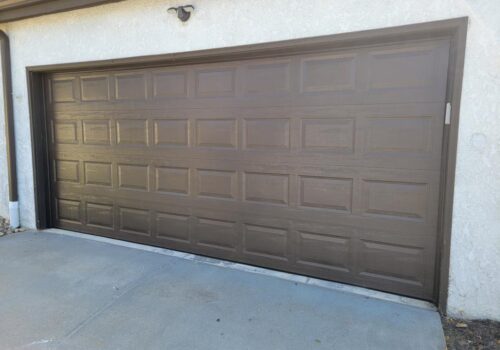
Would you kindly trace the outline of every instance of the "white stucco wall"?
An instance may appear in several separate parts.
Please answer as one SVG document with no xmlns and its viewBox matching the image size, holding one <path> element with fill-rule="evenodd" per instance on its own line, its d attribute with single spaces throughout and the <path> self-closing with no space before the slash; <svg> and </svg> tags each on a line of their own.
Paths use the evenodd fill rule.
<svg viewBox="0 0 500 350">
<path fill-rule="evenodd" d="M 21 217 L 24 226 L 35 227 L 32 165 L 25 66 L 107 59 L 213 48 L 363 30 L 466 16 L 470 17 L 464 77 L 453 224 L 448 312 L 455 316 L 500 319 L 500 44 L 500 0 L 205 0 L 176 1 L 164 0 L 130 0 L 123 2 L 15 22 L 0 26 L 11 37 L 13 72 L 13 80 Z M 0 215 L 6 215 L 7 185 L 4 141 L 0 141 Z M 192 2 L 197 8 L 190 21 L 184 24 L 165 11 L 168 7 Z M 0 130 L 3 136 L 3 121 L 0 121 Z"/>
</svg>

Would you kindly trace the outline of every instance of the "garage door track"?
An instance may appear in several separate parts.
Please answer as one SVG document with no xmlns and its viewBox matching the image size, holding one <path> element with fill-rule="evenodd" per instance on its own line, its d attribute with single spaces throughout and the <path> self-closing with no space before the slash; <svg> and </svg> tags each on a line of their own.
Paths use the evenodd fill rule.
<svg viewBox="0 0 500 350">
<path fill-rule="evenodd" d="M 263 275 L 160 254 L 77 237 L 45 232 L 27 232 L 0 238 L 0 343 L 2 349 L 177 349 L 195 350 L 286 349 L 385 349 L 444 349 L 444 340 L 439 315 L 433 311 Z"/>
</svg>

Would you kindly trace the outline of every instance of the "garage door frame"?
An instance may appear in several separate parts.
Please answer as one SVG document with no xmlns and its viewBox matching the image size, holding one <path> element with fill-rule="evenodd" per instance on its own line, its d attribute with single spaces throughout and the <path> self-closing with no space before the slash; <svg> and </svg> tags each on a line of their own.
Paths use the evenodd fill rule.
<svg viewBox="0 0 500 350">
<path fill-rule="evenodd" d="M 441 310 L 445 312 L 448 289 L 449 260 L 455 172 L 460 105 L 468 18 L 457 18 L 448 20 L 365 31 L 309 38 L 208 50 L 100 61 L 26 67 L 30 107 L 30 119 L 33 159 L 36 220 L 38 229 L 52 228 L 51 217 L 49 167 L 48 133 L 46 127 L 45 99 L 43 85 L 44 75 L 52 72 L 99 70 L 109 69 L 183 65 L 199 63 L 217 62 L 248 58 L 274 57 L 302 52 L 306 50 L 318 52 L 345 47 L 386 43 L 399 41 L 448 37 L 451 43 L 446 97 L 451 105 L 451 123 L 444 128 L 442 174 L 439 215 L 436 266 L 436 289 L 434 295 L 434 300 Z"/>
</svg>

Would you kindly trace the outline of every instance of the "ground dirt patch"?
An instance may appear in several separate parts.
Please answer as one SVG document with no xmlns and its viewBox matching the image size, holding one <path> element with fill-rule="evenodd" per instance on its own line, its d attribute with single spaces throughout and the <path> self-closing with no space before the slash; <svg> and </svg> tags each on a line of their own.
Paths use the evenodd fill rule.
<svg viewBox="0 0 500 350">
<path fill-rule="evenodd" d="M 10 228 L 9 222 L 7 219 L 0 217 L 0 237 L 1 237 L 7 234 L 15 233 L 23 231 L 23 229 L 22 228 L 18 228 L 14 229 Z"/>
<path fill-rule="evenodd" d="M 476 320 L 472 321 L 443 317 L 442 322 L 448 350 L 500 350 L 500 322 L 496 322 L 488 320 Z"/>
</svg>

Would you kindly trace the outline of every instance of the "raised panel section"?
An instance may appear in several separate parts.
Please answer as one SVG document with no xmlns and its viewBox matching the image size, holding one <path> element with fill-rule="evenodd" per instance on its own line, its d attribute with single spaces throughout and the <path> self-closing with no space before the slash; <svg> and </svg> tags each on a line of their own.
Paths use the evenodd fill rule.
<svg viewBox="0 0 500 350">
<path fill-rule="evenodd" d="M 158 213 L 156 217 L 156 229 L 157 237 L 170 240 L 186 242 L 189 242 L 189 216 L 169 213 Z"/>
<path fill-rule="evenodd" d="M 86 213 L 87 217 L 86 223 L 90 226 L 94 226 L 99 228 L 112 229 L 114 228 L 114 213 L 113 206 L 109 205 L 92 203 L 87 203 L 86 208 Z"/>
<path fill-rule="evenodd" d="M 146 99 L 146 87 L 145 78 L 143 73 L 134 73 L 132 74 L 125 74 L 115 75 L 115 80 L 116 100 L 142 100 Z"/>
<path fill-rule="evenodd" d="M 69 78 L 67 79 L 53 79 L 51 84 L 51 88 L 52 102 L 58 103 L 63 102 L 75 102 L 75 78 Z"/>
<path fill-rule="evenodd" d="M 334 210 L 342 212 L 350 213 L 352 206 L 353 179 L 306 176 L 300 176 L 300 205 L 305 207 Z"/>
<path fill-rule="evenodd" d="M 178 146 L 188 146 L 189 140 L 189 121 L 181 119 L 173 119 L 169 120 L 154 120 L 154 129 L 155 145 Z"/>
<path fill-rule="evenodd" d="M 233 96 L 235 93 L 235 68 L 227 68 L 225 69 L 219 69 L 196 71 L 196 95 L 199 97 L 222 97 Z"/>
<path fill-rule="evenodd" d="M 56 160 L 55 163 L 56 180 L 59 182 L 70 182 L 79 183 L 79 161 L 67 160 Z"/>
<path fill-rule="evenodd" d="M 148 125 L 147 120 L 116 120 L 117 128 L 117 143 L 120 145 L 148 145 Z"/>
<path fill-rule="evenodd" d="M 244 190 L 245 200 L 273 204 L 287 205 L 289 201 L 289 175 L 278 174 L 256 173 L 248 172 L 244 174 Z"/>
<path fill-rule="evenodd" d="M 421 154 L 430 153 L 432 149 L 432 117 L 428 116 L 422 116 L 420 117 L 372 117 L 367 120 L 365 153 L 389 153 L 394 154 L 399 153 L 420 155 Z"/>
<path fill-rule="evenodd" d="M 237 236 L 236 229 L 236 223 L 234 222 L 222 220 L 217 220 L 209 218 L 198 218 L 195 232 L 197 239 L 197 245 L 226 250 L 234 251 L 236 247 L 236 240 Z"/>
<path fill-rule="evenodd" d="M 208 119 L 204 120 L 196 120 L 196 145 L 202 147 L 212 147 L 233 148 L 237 148 L 237 122 L 233 119 Z"/>
<path fill-rule="evenodd" d="M 289 119 L 246 119 L 244 126 L 244 137 L 245 148 L 250 149 L 288 149 L 290 146 L 290 123 Z"/>
<path fill-rule="evenodd" d="M 149 211 L 145 210 L 136 209 L 128 208 L 119 208 L 120 228 L 123 232 L 142 235 L 149 236 L 150 228 L 150 218 Z"/>
<path fill-rule="evenodd" d="M 156 191 L 161 192 L 173 194 L 183 194 L 187 195 L 189 192 L 189 168 L 167 167 L 160 167 L 156 169 Z"/>
<path fill-rule="evenodd" d="M 333 56 L 315 57 L 303 59 L 301 65 L 302 80 L 301 87 L 301 92 L 324 92 L 346 90 L 353 90 L 355 87 L 355 76 L 356 70 L 355 55 L 343 55 L 341 56 Z"/>
<path fill-rule="evenodd" d="M 112 186 L 112 167 L 111 163 L 99 162 L 84 162 L 84 180 L 85 184 L 89 185 Z"/>
<path fill-rule="evenodd" d="M 290 88 L 290 78 L 289 74 L 290 70 L 290 64 L 286 61 L 281 63 L 267 63 L 248 65 L 245 79 L 245 88 L 247 93 L 254 94 L 268 94 L 289 92 Z"/>
<path fill-rule="evenodd" d="M 82 120 L 83 128 L 83 143 L 91 145 L 111 145 L 110 122 L 107 120 Z"/>
<path fill-rule="evenodd" d="M 428 189 L 428 185 L 424 183 L 401 182 L 395 181 L 369 180 L 363 180 L 363 188 L 362 193 L 363 209 L 366 214 L 375 215 L 390 218 L 421 220 L 425 220 L 427 211 Z"/>
<path fill-rule="evenodd" d="M 109 80 L 107 76 L 91 76 L 87 77 L 80 77 L 81 91 L 82 101 L 105 101 L 109 100 Z"/>
<path fill-rule="evenodd" d="M 142 190 L 147 191 L 149 187 L 149 169 L 147 165 L 130 165 L 118 164 L 118 174 L 119 186 L 120 188 L 129 189 Z"/>
<path fill-rule="evenodd" d="M 251 225 L 246 224 L 244 227 L 244 250 L 246 254 L 261 256 L 273 259 L 283 260 L 287 260 L 287 230 L 279 228 Z"/>
<path fill-rule="evenodd" d="M 319 151 L 325 151 L 337 153 L 354 153 L 355 129 L 355 121 L 351 118 L 318 118 L 314 119 L 302 119 L 301 138 L 301 145 L 304 150 Z"/>
<path fill-rule="evenodd" d="M 433 85 L 434 50 L 429 48 L 399 48 L 380 51 L 374 51 L 370 53 L 368 58 L 369 74 L 368 84 L 370 89 L 421 88 Z"/>
<path fill-rule="evenodd" d="M 171 72 L 155 72 L 153 75 L 153 96 L 155 99 L 168 98 L 178 98 L 187 97 L 187 72 Z"/>
<path fill-rule="evenodd" d="M 62 221 L 66 221 L 72 223 L 81 223 L 80 216 L 80 202 L 78 201 L 62 199 L 56 199 L 57 209 L 57 219 Z"/>
<path fill-rule="evenodd" d="M 198 195 L 201 196 L 219 198 L 232 199 L 236 199 L 236 190 L 237 186 L 236 179 L 236 172 L 232 171 L 208 170 L 203 170 L 201 169 L 197 171 L 198 175 Z"/>
<path fill-rule="evenodd" d="M 381 242 L 365 241 L 361 241 L 361 250 L 358 255 L 361 259 L 360 266 L 360 275 L 377 279 L 383 279 L 395 282 L 409 284 L 419 286 L 423 286 L 424 280 L 424 256 L 422 248 Z"/>
<path fill-rule="evenodd" d="M 350 239 L 345 237 L 322 234 L 312 232 L 308 232 L 298 231 L 297 256 L 297 263 L 309 267 L 316 268 L 316 267 L 329 269 L 344 272 L 349 272 L 350 243 Z"/>
<path fill-rule="evenodd" d="M 54 142 L 58 144 L 74 144 L 78 143 L 77 124 L 78 123 L 70 121 L 59 122 L 53 122 L 54 138 Z"/>
</svg>

